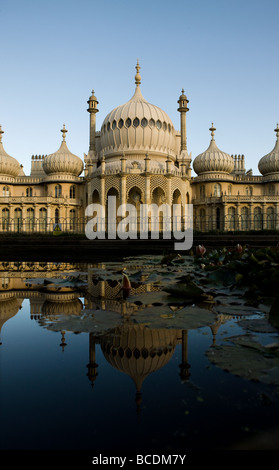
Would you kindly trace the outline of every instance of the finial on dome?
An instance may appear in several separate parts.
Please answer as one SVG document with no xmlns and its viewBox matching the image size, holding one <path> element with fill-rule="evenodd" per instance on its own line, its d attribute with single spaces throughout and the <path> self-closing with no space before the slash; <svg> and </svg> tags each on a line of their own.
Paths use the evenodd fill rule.
<svg viewBox="0 0 279 470">
<path fill-rule="evenodd" d="M 65 143 L 66 133 L 68 132 L 65 127 L 65 124 L 63 124 L 63 129 L 61 129 L 63 140 Z"/>
<path fill-rule="evenodd" d="M 4 132 L 2 129 L 2 127 L 0 124 L 0 143 L 2 143 L 2 135 Z"/>
<path fill-rule="evenodd" d="M 213 121 L 212 124 L 211 128 L 208 129 L 212 132 L 211 133 L 212 139 L 210 140 L 214 141 L 215 140 L 214 137 L 216 128 L 214 126 Z"/>
<path fill-rule="evenodd" d="M 279 140 L 279 126 L 277 122 L 277 126 L 276 129 L 273 130 L 277 133 L 276 134 L 277 140 Z"/>
<path fill-rule="evenodd" d="M 137 64 L 135 68 L 136 68 L 137 72 L 135 76 L 135 83 L 138 87 L 140 85 L 141 81 L 141 76 L 139 72 L 139 71 L 141 67 L 139 65 L 139 61 L 137 58 Z"/>
</svg>

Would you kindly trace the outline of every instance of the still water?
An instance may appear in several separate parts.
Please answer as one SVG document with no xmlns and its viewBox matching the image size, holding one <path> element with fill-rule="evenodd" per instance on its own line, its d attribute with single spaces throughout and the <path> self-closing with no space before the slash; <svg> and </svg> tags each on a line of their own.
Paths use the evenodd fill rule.
<svg viewBox="0 0 279 470">
<path fill-rule="evenodd" d="M 173 286 L 181 274 L 194 272 L 190 261 L 186 259 L 180 265 L 163 266 L 157 257 L 145 257 L 138 259 L 128 259 L 118 263 L 93 264 L 49 263 L 0 263 L 0 307 L 1 439 L 1 450 L 56 450 L 125 451 L 173 453 L 209 449 L 278 449 L 278 420 L 279 416 L 278 365 L 267 346 L 278 344 L 278 331 L 267 324 L 265 309 L 248 308 L 236 301 L 239 293 L 229 294 L 223 290 L 197 304 L 173 297 L 163 289 L 167 286 Z M 260 374 L 248 354 L 258 349 L 249 346 L 241 348 L 241 343 L 233 343 L 234 338 L 247 338 L 267 350 L 254 361 L 264 360 Z M 123 289 L 123 269 L 131 281 L 131 289 L 126 293 Z M 261 328 L 247 329 L 247 325 L 261 325 Z"/>
</svg>

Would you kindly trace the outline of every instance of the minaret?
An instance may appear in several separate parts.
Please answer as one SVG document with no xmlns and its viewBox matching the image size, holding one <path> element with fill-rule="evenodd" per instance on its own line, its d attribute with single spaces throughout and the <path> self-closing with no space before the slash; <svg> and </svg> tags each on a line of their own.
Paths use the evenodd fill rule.
<svg viewBox="0 0 279 470">
<path fill-rule="evenodd" d="M 191 174 L 191 170 L 190 166 L 191 162 L 191 154 L 192 153 L 188 154 L 187 145 L 186 121 L 186 114 L 189 110 L 188 105 L 189 101 L 184 93 L 184 89 L 183 88 L 178 101 L 179 106 L 178 110 L 180 113 L 180 127 L 181 137 L 180 154 L 177 158 L 179 165 L 184 165 L 180 168 L 183 170 L 183 174 L 185 178 L 190 178 Z"/>
<path fill-rule="evenodd" d="M 187 146 L 186 125 L 186 114 L 189 110 L 188 105 L 189 101 L 184 93 L 184 89 L 182 89 L 182 93 L 179 98 L 178 102 L 179 106 L 178 110 L 180 113 L 180 120 L 181 140 L 181 148 L 180 146 L 181 153 L 186 150 L 187 152 Z"/>
<path fill-rule="evenodd" d="M 92 94 L 87 102 L 89 106 L 87 110 L 90 114 L 90 141 L 89 152 L 91 151 L 95 153 L 96 149 L 95 144 L 96 121 L 96 114 L 99 110 L 97 108 L 98 101 L 94 94 L 94 90 L 92 90 Z"/>
</svg>

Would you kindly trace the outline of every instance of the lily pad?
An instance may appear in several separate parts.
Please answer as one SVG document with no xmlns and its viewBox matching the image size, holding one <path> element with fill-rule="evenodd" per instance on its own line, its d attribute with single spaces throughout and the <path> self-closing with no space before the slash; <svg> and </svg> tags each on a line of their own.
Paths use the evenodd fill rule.
<svg viewBox="0 0 279 470">
<path fill-rule="evenodd" d="M 253 337 L 247 335 L 228 339 L 227 340 L 234 344 L 228 345 L 225 344 L 220 346 L 210 348 L 207 352 L 208 359 L 214 364 L 220 368 L 233 374 L 249 380 L 261 382 L 279 386 L 279 354 L 277 351 L 273 352 L 268 348 L 254 341 Z"/>
</svg>

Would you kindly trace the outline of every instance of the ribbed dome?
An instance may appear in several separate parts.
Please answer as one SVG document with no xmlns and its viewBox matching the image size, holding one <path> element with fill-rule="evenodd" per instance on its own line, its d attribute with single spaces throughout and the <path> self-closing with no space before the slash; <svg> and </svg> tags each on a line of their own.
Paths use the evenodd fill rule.
<svg viewBox="0 0 279 470">
<path fill-rule="evenodd" d="M 279 173 L 279 128 L 277 123 L 277 127 L 275 130 L 277 137 L 277 139 L 274 147 L 272 151 L 268 154 L 261 158 L 258 164 L 258 168 L 262 175 L 266 175 L 272 173 Z"/>
<path fill-rule="evenodd" d="M 21 167 L 18 161 L 14 158 L 7 154 L 5 150 L 4 149 L 2 142 L 2 135 L 4 132 L 1 126 L 0 127 L 0 175 L 5 175 L 9 176 L 14 177 L 18 176 L 22 171 Z"/>
<path fill-rule="evenodd" d="M 43 168 L 46 174 L 48 175 L 57 174 L 55 173 L 69 174 L 75 176 L 79 176 L 83 169 L 83 163 L 81 159 L 77 156 L 70 152 L 67 146 L 65 139 L 65 134 L 67 131 L 64 124 L 62 131 L 63 136 L 63 140 L 60 147 L 57 152 L 49 155 L 44 159 L 43 164 Z"/>
<path fill-rule="evenodd" d="M 214 137 L 214 133 L 215 129 L 212 122 L 212 126 L 210 129 L 212 137 L 210 144 L 207 150 L 196 157 L 193 163 L 194 170 L 198 175 L 209 172 L 213 172 L 232 173 L 234 166 L 234 161 L 232 156 L 220 150 L 217 146 Z"/>
<path fill-rule="evenodd" d="M 130 153 L 144 153 L 148 151 L 151 156 L 154 153 L 165 156 L 169 154 L 171 157 L 175 158 L 176 150 L 176 143 L 174 127 L 172 121 L 164 111 L 158 107 L 146 101 L 142 95 L 140 88 L 140 84 L 139 65 L 136 66 L 137 72 L 135 79 L 136 87 L 134 95 L 128 102 L 113 109 L 106 117 L 101 128 L 101 146 L 106 157 L 111 157 L 115 154 L 120 154 L 124 151 L 127 155 Z"/>
<path fill-rule="evenodd" d="M 112 366 L 121 371 L 129 375 L 133 380 L 138 391 L 139 391 L 145 378 L 150 374 L 164 366 L 171 358 L 174 352 L 176 345 L 176 331 L 169 329 L 155 329 L 147 328 L 142 325 L 131 325 L 123 327 L 118 327 L 112 335 L 107 335 L 102 338 L 101 347 L 105 357 Z"/>
</svg>

